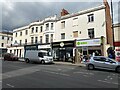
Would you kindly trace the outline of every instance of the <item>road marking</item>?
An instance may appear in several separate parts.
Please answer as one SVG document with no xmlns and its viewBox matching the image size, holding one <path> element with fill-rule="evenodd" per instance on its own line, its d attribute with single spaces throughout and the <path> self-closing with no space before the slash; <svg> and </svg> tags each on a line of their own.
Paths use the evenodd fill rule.
<svg viewBox="0 0 120 90">
<path fill-rule="evenodd" d="M 15 87 L 13 85 L 7 84 L 6 85 L 10 87 Z"/>
<path fill-rule="evenodd" d="M 110 82 L 101 80 L 97 80 L 100 82 L 109 83 L 113 84 L 117 84 L 118 86 L 118 83 L 114 82 Z"/>
<path fill-rule="evenodd" d="M 61 70 L 63 69 L 59 69 L 57 70 Z"/>
<path fill-rule="evenodd" d="M 70 76 L 70 75 L 62 73 L 53 72 L 49 71 L 42 71 L 45 72 L 54 74 L 66 76 Z"/>
<path fill-rule="evenodd" d="M 82 72 L 72 72 L 75 74 L 76 73 L 85 74 L 90 75 L 94 75 L 94 73 L 90 73 Z"/>
<path fill-rule="evenodd" d="M 107 80 L 106 78 L 105 80 Z"/>
</svg>

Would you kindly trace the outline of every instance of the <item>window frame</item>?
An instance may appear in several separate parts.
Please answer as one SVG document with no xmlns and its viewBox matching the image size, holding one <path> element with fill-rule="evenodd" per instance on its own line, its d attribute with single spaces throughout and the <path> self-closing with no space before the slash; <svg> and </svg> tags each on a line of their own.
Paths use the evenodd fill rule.
<svg viewBox="0 0 120 90">
<path fill-rule="evenodd" d="M 88 22 L 94 22 L 94 14 L 89 14 L 88 17 Z"/>
<path fill-rule="evenodd" d="M 61 39 L 65 39 L 65 33 L 61 33 Z M 63 37 L 63 35 L 64 35 L 64 36 Z"/>
<path fill-rule="evenodd" d="M 93 38 L 95 38 L 95 34 L 94 30 L 95 32 L 94 28 L 90 28 L 89 30 L 88 28 L 88 37 L 92 39 Z"/>
</svg>

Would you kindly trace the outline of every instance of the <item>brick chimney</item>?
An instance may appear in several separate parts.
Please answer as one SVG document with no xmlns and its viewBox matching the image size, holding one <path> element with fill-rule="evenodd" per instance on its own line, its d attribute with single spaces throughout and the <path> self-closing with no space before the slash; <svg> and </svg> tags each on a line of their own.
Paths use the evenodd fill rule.
<svg viewBox="0 0 120 90">
<path fill-rule="evenodd" d="M 65 15 L 69 14 L 68 11 L 63 8 L 61 12 L 61 16 L 65 16 Z"/>
</svg>

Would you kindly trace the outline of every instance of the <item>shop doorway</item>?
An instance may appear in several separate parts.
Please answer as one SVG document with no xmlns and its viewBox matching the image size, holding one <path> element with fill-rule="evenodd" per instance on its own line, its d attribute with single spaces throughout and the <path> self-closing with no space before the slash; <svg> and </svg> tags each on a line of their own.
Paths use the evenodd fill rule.
<svg viewBox="0 0 120 90">
<path fill-rule="evenodd" d="M 65 61 L 66 59 L 66 50 L 59 50 L 59 60 L 61 61 Z"/>
</svg>

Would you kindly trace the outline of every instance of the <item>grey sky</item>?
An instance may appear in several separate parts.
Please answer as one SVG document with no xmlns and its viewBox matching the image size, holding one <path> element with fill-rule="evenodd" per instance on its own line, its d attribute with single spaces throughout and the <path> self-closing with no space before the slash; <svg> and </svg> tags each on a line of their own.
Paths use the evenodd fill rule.
<svg viewBox="0 0 120 90">
<path fill-rule="evenodd" d="M 25 0 L 24 1 L 24 2 L 17 2 L 10 0 L 6 0 L 2 2 L 0 2 L 0 7 L 2 3 L 2 11 L 0 11 L 1 12 L 0 16 L 2 17 L 2 27 L 3 31 L 4 29 L 6 30 L 10 30 L 10 31 L 16 28 L 27 25 L 34 21 L 39 20 L 41 20 L 45 18 L 46 17 L 51 16 L 57 14 L 59 17 L 62 8 L 65 8 L 70 13 L 78 12 L 78 11 L 86 9 L 97 6 L 103 3 L 102 2 L 104 0 L 100 0 L 101 2 L 80 2 L 81 1 L 77 2 L 48 2 L 46 1 L 48 0 L 43 0 L 47 2 L 44 2 L 39 2 L 35 0 L 35 2 L 31 1 L 32 2 L 28 1 L 26 3 Z M 114 23 L 117 23 L 118 21 L 118 2 L 114 2 L 113 4 L 114 8 L 114 21 L 115 19 Z M 109 0 L 108 1 L 109 3 Z"/>
</svg>

